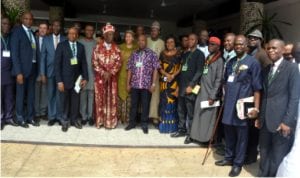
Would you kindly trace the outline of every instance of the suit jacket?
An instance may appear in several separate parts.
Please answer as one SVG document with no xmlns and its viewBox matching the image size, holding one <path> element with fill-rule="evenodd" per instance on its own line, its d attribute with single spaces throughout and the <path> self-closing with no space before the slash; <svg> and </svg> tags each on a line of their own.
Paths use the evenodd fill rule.
<svg viewBox="0 0 300 178">
<path fill-rule="evenodd" d="M 79 75 L 82 75 L 82 79 L 87 80 L 88 80 L 88 76 L 87 65 L 84 47 L 81 43 L 77 42 L 77 61 L 78 61 L 76 65 L 71 65 L 71 58 L 73 58 L 73 56 L 70 45 L 68 40 L 66 40 L 60 43 L 59 43 L 56 49 L 55 54 L 55 71 L 56 81 L 57 83 L 61 82 L 65 83 L 64 84 L 65 89 L 69 89 L 73 88 L 77 79 Z"/>
<path fill-rule="evenodd" d="M 268 76 L 271 69 L 271 64 L 263 70 L 263 91 L 260 116 L 262 126 L 263 125 L 266 124 L 266 128 L 271 132 L 276 132 L 276 130 L 282 122 L 292 128 L 295 128 L 297 120 L 298 109 L 298 105 L 300 94 L 300 76 L 299 71 L 297 65 L 287 61 L 288 60 L 283 60 L 279 66 L 275 75 L 273 79 L 269 85 Z"/>
<path fill-rule="evenodd" d="M 48 77 L 54 77 L 55 75 L 54 67 L 55 65 L 55 49 L 53 36 L 52 34 L 48 36 L 46 36 L 43 40 L 42 48 L 41 50 L 40 67 L 40 71 L 41 75 L 45 75 Z M 62 42 L 66 40 L 66 39 L 64 36 L 60 35 L 60 42 Z"/>
<path fill-rule="evenodd" d="M 6 51 L 4 42 L 1 39 L 1 85 L 13 84 L 15 81 L 11 74 L 12 66 L 12 62 L 11 57 L 3 57 L 3 52 L 5 49 Z M 5 38 L 8 39 L 7 50 L 11 51 L 10 50 L 10 35 L 9 35 Z"/>
<path fill-rule="evenodd" d="M 33 51 L 32 46 L 27 34 L 21 24 L 21 26 L 16 27 L 13 31 L 11 37 L 11 54 L 13 66 L 12 73 L 15 77 L 19 74 L 23 74 L 25 76 L 23 77 L 28 77 L 31 73 L 32 66 L 33 62 L 32 63 L 34 52 L 36 53 L 39 49 L 34 50 Z M 37 65 L 39 62 L 38 57 L 36 55 L 36 59 Z M 33 32 L 31 32 L 33 36 L 34 36 Z"/>
</svg>

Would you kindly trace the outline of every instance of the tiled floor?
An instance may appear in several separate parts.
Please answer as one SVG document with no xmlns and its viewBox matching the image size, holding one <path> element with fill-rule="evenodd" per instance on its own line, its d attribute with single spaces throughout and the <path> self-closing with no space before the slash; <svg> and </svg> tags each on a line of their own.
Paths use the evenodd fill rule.
<svg viewBox="0 0 300 178">
<path fill-rule="evenodd" d="M 165 134 L 159 134 L 157 130 L 151 129 L 148 135 L 144 135 L 140 129 L 137 129 L 126 133 L 121 126 L 117 129 L 113 130 L 97 129 L 93 127 L 88 127 L 81 130 L 72 128 L 66 133 L 62 133 L 59 126 L 49 127 L 44 124 L 37 128 L 23 129 L 19 127 L 7 127 L 1 132 L 2 140 L 6 140 L 5 143 L 1 143 L 1 176 L 28 176 L 26 177 L 38 176 L 42 177 L 49 176 L 127 176 L 163 176 L 167 177 L 172 176 L 189 177 L 210 176 L 227 176 L 231 167 L 218 167 L 214 165 L 215 160 L 221 159 L 221 157 L 211 152 L 205 165 L 201 165 L 206 149 L 200 148 L 195 144 L 186 146 L 183 143 L 184 138 L 174 139 Z M 241 176 L 253 177 L 257 172 L 258 163 L 247 166 L 244 166 Z M 19 141 L 27 142 L 25 143 L 15 143 Z"/>
</svg>

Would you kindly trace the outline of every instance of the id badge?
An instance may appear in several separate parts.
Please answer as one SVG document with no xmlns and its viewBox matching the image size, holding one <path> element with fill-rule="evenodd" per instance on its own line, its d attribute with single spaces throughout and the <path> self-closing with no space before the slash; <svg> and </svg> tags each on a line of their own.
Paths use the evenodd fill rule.
<svg viewBox="0 0 300 178">
<path fill-rule="evenodd" d="M 208 72 L 208 68 L 204 68 L 203 73 L 204 74 L 206 75 Z"/>
<path fill-rule="evenodd" d="M 71 58 L 71 65 L 77 65 L 78 63 L 78 61 L 76 57 L 72 57 L 74 58 Z"/>
<path fill-rule="evenodd" d="M 35 43 L 31 43 L 32 49 L 36 49 L 36 44 Z"/>
<path fill-rule="evenodd" d="M 230 75 L 228 78 L 227 82 L 234 82 L 235 75 L 234 77 L 234 75 Z"/>
<path fill-rule="evenodd" d="M 3 57 L 10 57 L 10 51 L 8 50 L 4 50 L 2 54 Z"/>
<path fill-rule="evenodd" d="M 188 67 L 187 65 L 183 65 L 182 67 L 182 71 L 187 71 Z"/>
<path fill-rule="evenodd" d="M 143 66 L 143 63 L 141 62 L 136 62 L 136 67 L 139 68 Z"/>
</svg>

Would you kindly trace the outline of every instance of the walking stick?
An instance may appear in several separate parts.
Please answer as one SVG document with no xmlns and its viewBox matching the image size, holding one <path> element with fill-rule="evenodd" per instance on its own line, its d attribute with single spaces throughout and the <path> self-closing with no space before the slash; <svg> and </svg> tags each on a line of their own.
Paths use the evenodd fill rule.
<svg viewBox="0 0 300 178">
<path fill-rule="evenodd" d="M 209 149 L 211 148 L 212 144 L 213 141 L 216 133 L 217 128 L 220 118 L 221 117 L 224 106 L 223 104 L 222 104 L 216 120 L 215 125 L 213 129 L 213 133 L 209 141 L 209 144 L 207 148 L 205 156 L 203 160 L 202 165 L 204 165 L 208 157 L 209 153 Z"/>
</svg>

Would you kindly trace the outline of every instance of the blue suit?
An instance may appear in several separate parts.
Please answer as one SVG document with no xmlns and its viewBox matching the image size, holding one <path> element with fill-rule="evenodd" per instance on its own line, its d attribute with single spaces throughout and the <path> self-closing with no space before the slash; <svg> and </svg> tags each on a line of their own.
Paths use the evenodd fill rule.
<svg viewBox="0 0 300 178">
<path fill-rule="evenodd" d="M 259 62 L 251 56 L 247 55 L 237 63 L 237 57 L 233 58 L 227 63 L 224 78 L 226 82 L 225 88 L 224 107 L 222 122 L 224 124 L 225 142 L 225 160 L 232 161 L 234 166 L 240 167 L 243 165 L 247 148 L 248 138 L 248 124 L 247 119 L 242 120 L 238 118 L 236 108 L 236 103 L 238 99 L 249 97 L 254 95 L 254 92 L 262 90 L 262 85 L 261 68 Z M 239 69 L 242 65 L 248 68 L 244 70 Z M 233 70 L 235 65 L 237 66 L 235 70 Z M 234 74 L 234 78 L 232 81 L 232 77 Z"/>
<path fill-rule="evenodd" d="M 12 65 L 11 55 L 10 53 L 10 57 L 5 57 L 8 56 L 4 54 L 4 51 L 10 51 L 10 35 L 9 35 L 5 37 L 2 36 L 1 43 L 1 122 L 5 123 L 3 122 L 14 119 L 13 118 L 14 106 L 15 103 L 14 98 L 14 88 L 15 80 L 13 76 L 11 75 Z"/>
<path fill-rule="evenodd" d="M 53 35 L 48 35 L 50 36 L 44 37 L 41 52 L 41 58 L 40 73 L 41 75 L 45 75 L 47 77 L 47 81 L 48 109 L 48 119 L 51 120 L 56 119 L 57 110 L 58 104 L 56 101 L 58 96 L 57 85 L 55 78 L 55 69 L 54 71 L 55 65 L 55 51 L 56 51 L 54 43 L 54 39 Z M 62 42 L 66 40 L 65 36 L 60 35 L 59 43 L 60 42 Z"/>
<path fill-rule="evenodd" d="M 32 30 L 29 34 L 33 36 L 32 41 L 30 41 L 29 37 L 24 29 L 22 25 L 15 28 L 12 33 L 11 38 L 11 55 L 13 64 L 12 73 L 15 76 L 22 74 L 24 78 L 24 84 L 18 84 L 17 82 L 16 89 L 16 118 L 18 122 L 32 121 L 34 116 L 34 106 L 35 82 L 38 71 L 37 66 L 38 60 L 37 55 L 36 44 Z M 24 102 L 26 98 L 27 112 L 24 111 Z"/>
</svg>

